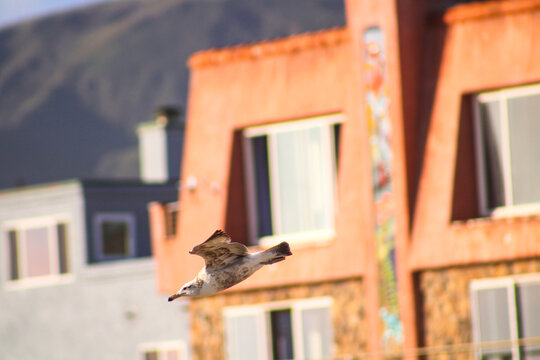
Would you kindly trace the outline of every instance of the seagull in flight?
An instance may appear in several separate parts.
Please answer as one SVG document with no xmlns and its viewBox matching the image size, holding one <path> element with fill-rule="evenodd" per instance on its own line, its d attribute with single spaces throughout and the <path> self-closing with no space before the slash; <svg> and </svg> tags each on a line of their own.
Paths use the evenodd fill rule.
<svg viewBox="0 0 540 360">
<path fill-rule="evenodd" d="M 249 253 L 247 247 L 241 243 L 231 242 L 230 236 L 225 232 L 221 230 L 217 230 L 204 242 L 194 247 L 189 253 L 201 256 L 205 260 L 205 265 L 200 271 L 195 278 L 182 286 L 179 291 L 168 298 L 169 302 L 183 296 L 195 297 L 212 295 L 228 288 L 244 280 L 265 265 L 269 265 L 284 260 L 286 256 L 292 255 L 288 242 L 283 242 L 275 246 L 263 251 L 253 253 Z"/>
</svg>

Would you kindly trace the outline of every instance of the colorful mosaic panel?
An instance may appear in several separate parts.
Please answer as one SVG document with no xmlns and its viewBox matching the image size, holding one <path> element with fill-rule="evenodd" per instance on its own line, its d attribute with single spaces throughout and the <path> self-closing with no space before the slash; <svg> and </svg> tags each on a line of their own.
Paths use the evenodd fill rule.
<svg viewBox="0 0 540 360">
<path fill-rule="evenodd" d="M 403 331 L 399 313 L 397 289 L 397 278 L 395 250 L 395 230 L 394 198 L 391 173 L 392 157 L 391 138 L 392 134 L 390 114 L 389 110 L 390 100 L 386 67 L 386 60 L 383 34 L 380 28 L 373 27 L 366 30 L 363 35 L 364 70 L 366 87 L 365 91 L 367 107 L 367 118 L 372 169 L 375 215 L 376 219 L 375 228 L 376 254 L 378 270 L 379 302 L 379 313 L 381 324 L 381 332 L 382 350 L 386 352 L 397 352 L 401 350 L 403 342 Z"/>
</svg>

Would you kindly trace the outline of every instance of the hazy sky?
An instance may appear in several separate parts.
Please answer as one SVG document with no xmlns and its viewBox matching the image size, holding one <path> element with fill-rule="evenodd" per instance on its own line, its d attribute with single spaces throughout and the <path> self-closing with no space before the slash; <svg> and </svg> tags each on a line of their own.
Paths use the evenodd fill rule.
<svg viewBox="0 0 540 360">
<path fill-rule="evenodd" d="M 93 3 L 102 2 L 111 0 L 0 0 L 0 27 L 13 24 L 22 21 L 52 13 Z"/>
</svg>

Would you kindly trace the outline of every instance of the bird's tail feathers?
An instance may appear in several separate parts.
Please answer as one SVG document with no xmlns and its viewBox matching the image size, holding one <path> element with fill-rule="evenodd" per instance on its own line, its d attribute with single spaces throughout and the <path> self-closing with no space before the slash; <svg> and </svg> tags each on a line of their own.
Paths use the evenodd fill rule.
<svg viewBox="0 0 540 360">
<path fill-rule="evenodd" d="M 285 257 L 292 255 L 289 244 L 287 242 L 283 242 L 279 244 L 264 251 L 263 254 L 268 256 L 265 256 L 265 260 L 260 263 L 267 265 L 275 263 L 281 261 L 285 260 Z"/>
<path fill-rule="evenodd" d="M 288 256 L 292 255 L 289 244 L 286 242 L 281 242 L 281 243 L 267 250 L 268 251 L 274 252 L 283 256 Z"/>
</svg>

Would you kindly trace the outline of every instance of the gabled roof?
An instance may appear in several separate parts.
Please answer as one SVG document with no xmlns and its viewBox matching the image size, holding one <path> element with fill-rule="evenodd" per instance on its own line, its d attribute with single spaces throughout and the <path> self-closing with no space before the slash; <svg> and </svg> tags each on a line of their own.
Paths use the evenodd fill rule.
<svg viewBox="0 0 540 360">
<path fill-rule="evenodd" d="M 282 38 L 218 49 L 210 49 L 194 53 L 188 60 L 188 64 L 190 68 L 198 68 L 232 62 L 246 60 L 251 60 L 263 57 L 296 52 L 314 48 L 318 48 L 332 46 L 348 42 L 349 36 L 347 29 L 343 27 L 330 29 L 290 36 Z"/>
</svg>

